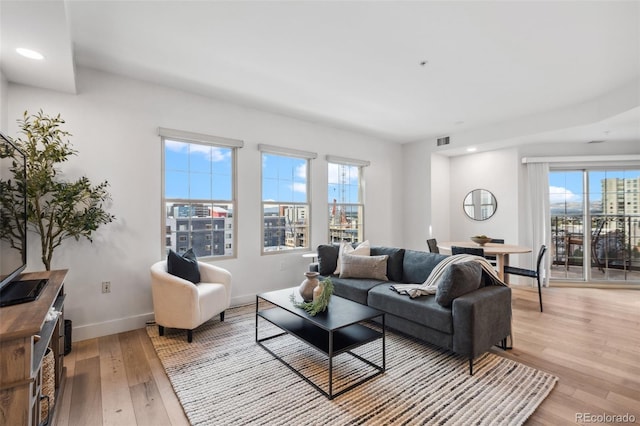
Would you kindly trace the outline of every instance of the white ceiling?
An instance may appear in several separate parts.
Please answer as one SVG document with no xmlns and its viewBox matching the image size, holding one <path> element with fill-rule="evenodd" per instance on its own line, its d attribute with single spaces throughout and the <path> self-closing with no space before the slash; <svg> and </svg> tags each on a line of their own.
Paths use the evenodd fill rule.
<svg viewBox="0 0 640 426">
<path fill-rule="evenodd" d="M 527 136 L 537 133 L 574 142 L 603 139 L 640 140 L 640 93 L 620 94 L 620 87 L 638 88 L 640 80 L 640 1 L 527 2 L 445 1 L 26 1 L 0 1 L 0 65 L 7 81 L 69 92 L 76 91 L 74 64 L 120 74 L 270 111 L 356 131 L 401 143 L 455 134 L 469 137 L 475 131 L 564 111 L 615 101 L 620 104 L 590 115 L 593 122 L 576 121 L 530 130 Z M 37 64 L 14 54 L 19 45 L 41 51 L 47 59 Z M 551 128 L 561 131 L 555 136 L 547 134 Z"/>
</svg>

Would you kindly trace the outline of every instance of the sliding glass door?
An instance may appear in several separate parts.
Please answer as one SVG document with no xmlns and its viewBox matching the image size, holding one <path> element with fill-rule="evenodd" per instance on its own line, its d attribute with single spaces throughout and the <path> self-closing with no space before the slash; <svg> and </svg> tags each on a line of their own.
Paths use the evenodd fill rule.
<svg viewBox="0 0 640 426">
<path fill-rule="evenodd" d="M 551 170 L 549 174 L 552 242 L 550 252 L 552 257 L 551 280 L 560 280 L 594 282 L 640 282 L 640 170 L 584 169 L 582 170 Z"/>
</svg>

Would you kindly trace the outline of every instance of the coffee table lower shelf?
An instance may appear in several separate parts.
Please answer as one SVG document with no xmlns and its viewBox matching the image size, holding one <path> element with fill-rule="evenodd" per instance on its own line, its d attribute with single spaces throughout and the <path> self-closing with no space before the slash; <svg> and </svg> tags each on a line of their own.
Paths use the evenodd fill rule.
<svg viewBox="0 0 640 426">
<path fill-rule="evenodd" d="M 383 373 L 386 369 L 385 348 L 385 335 L 384 314 L 382 314 L 382 331 L 378 331 L 366 326 L 357 323 L 333 330 L 327 330 L 313 324 L 304 318 L 278 307 L 256 311 L 256 342 L 273 356 L 328 398 L 332 399 Z M 291 335 L 306 343 L 328 357 L 328 391 L 326 391 L 301 373 L 266 346 L 262 342 L 280 337 L 287 334 Z M 333 391 L 333 357 L 346 353 L 373 367 L 377 371 L 335 393 Z M 358 347 L 382 338 L 382 367 L 350 351 Z M 258 317 L 265 319 L 285 332 L 263 338 L 258 338 Z"/>
</svg>

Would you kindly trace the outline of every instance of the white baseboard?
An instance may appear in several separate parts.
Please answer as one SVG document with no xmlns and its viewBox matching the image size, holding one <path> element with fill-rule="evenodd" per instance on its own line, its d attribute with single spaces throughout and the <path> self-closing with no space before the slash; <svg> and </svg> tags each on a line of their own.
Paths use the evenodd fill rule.
<svg viewBox="0 0 640 426">
<path fill-rule="evenodd" d="M 72 342 L 80 341 L 134 330 L 144 328 L 149 321 L 154 321 L 154 312 L 143 314 L 130 317 L 120 318 L 99 323 L 95 323 L 77 326 L 73 325 L 72 330 Z M 255 294 L 235 297 L 231 301 L 231 306 L 245 305 L 251 303 L 255 303 Z"/>
<path fill-rule="evenodd" d="M 75 342 L 129 331 L 145 327 L 147 321 L 154 321 L 154 314 L 152 313 L 142 314 L 136 316 L 116 319 L 100 323 L 95 323 L 72 327 L 72 341 Z"/>
</svg>

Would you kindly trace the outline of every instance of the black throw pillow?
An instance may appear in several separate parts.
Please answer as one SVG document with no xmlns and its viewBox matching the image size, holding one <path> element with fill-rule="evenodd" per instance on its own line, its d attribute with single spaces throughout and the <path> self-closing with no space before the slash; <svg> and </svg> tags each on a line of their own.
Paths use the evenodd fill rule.
<svg viewBox="0 0 640 426">
<path fill-rule="evenodd" d="M 200 282 L 200 274 L 197 259 L 192 249 L 188 249 L 181 257 L 171 249 L 167 258 L 167 271 L 171 274 L 196 284 Z"/>
<path fill-rule="evenodd" d="M 334 245 L 319 245 L 317 248 L 318 261 L 319 265 L 319 271 L 320 275 L 324 276 L 328 276 L 333 275 L 334 271 L 336 270 L 339 251 L 340 246 Z"/>
</svg>

